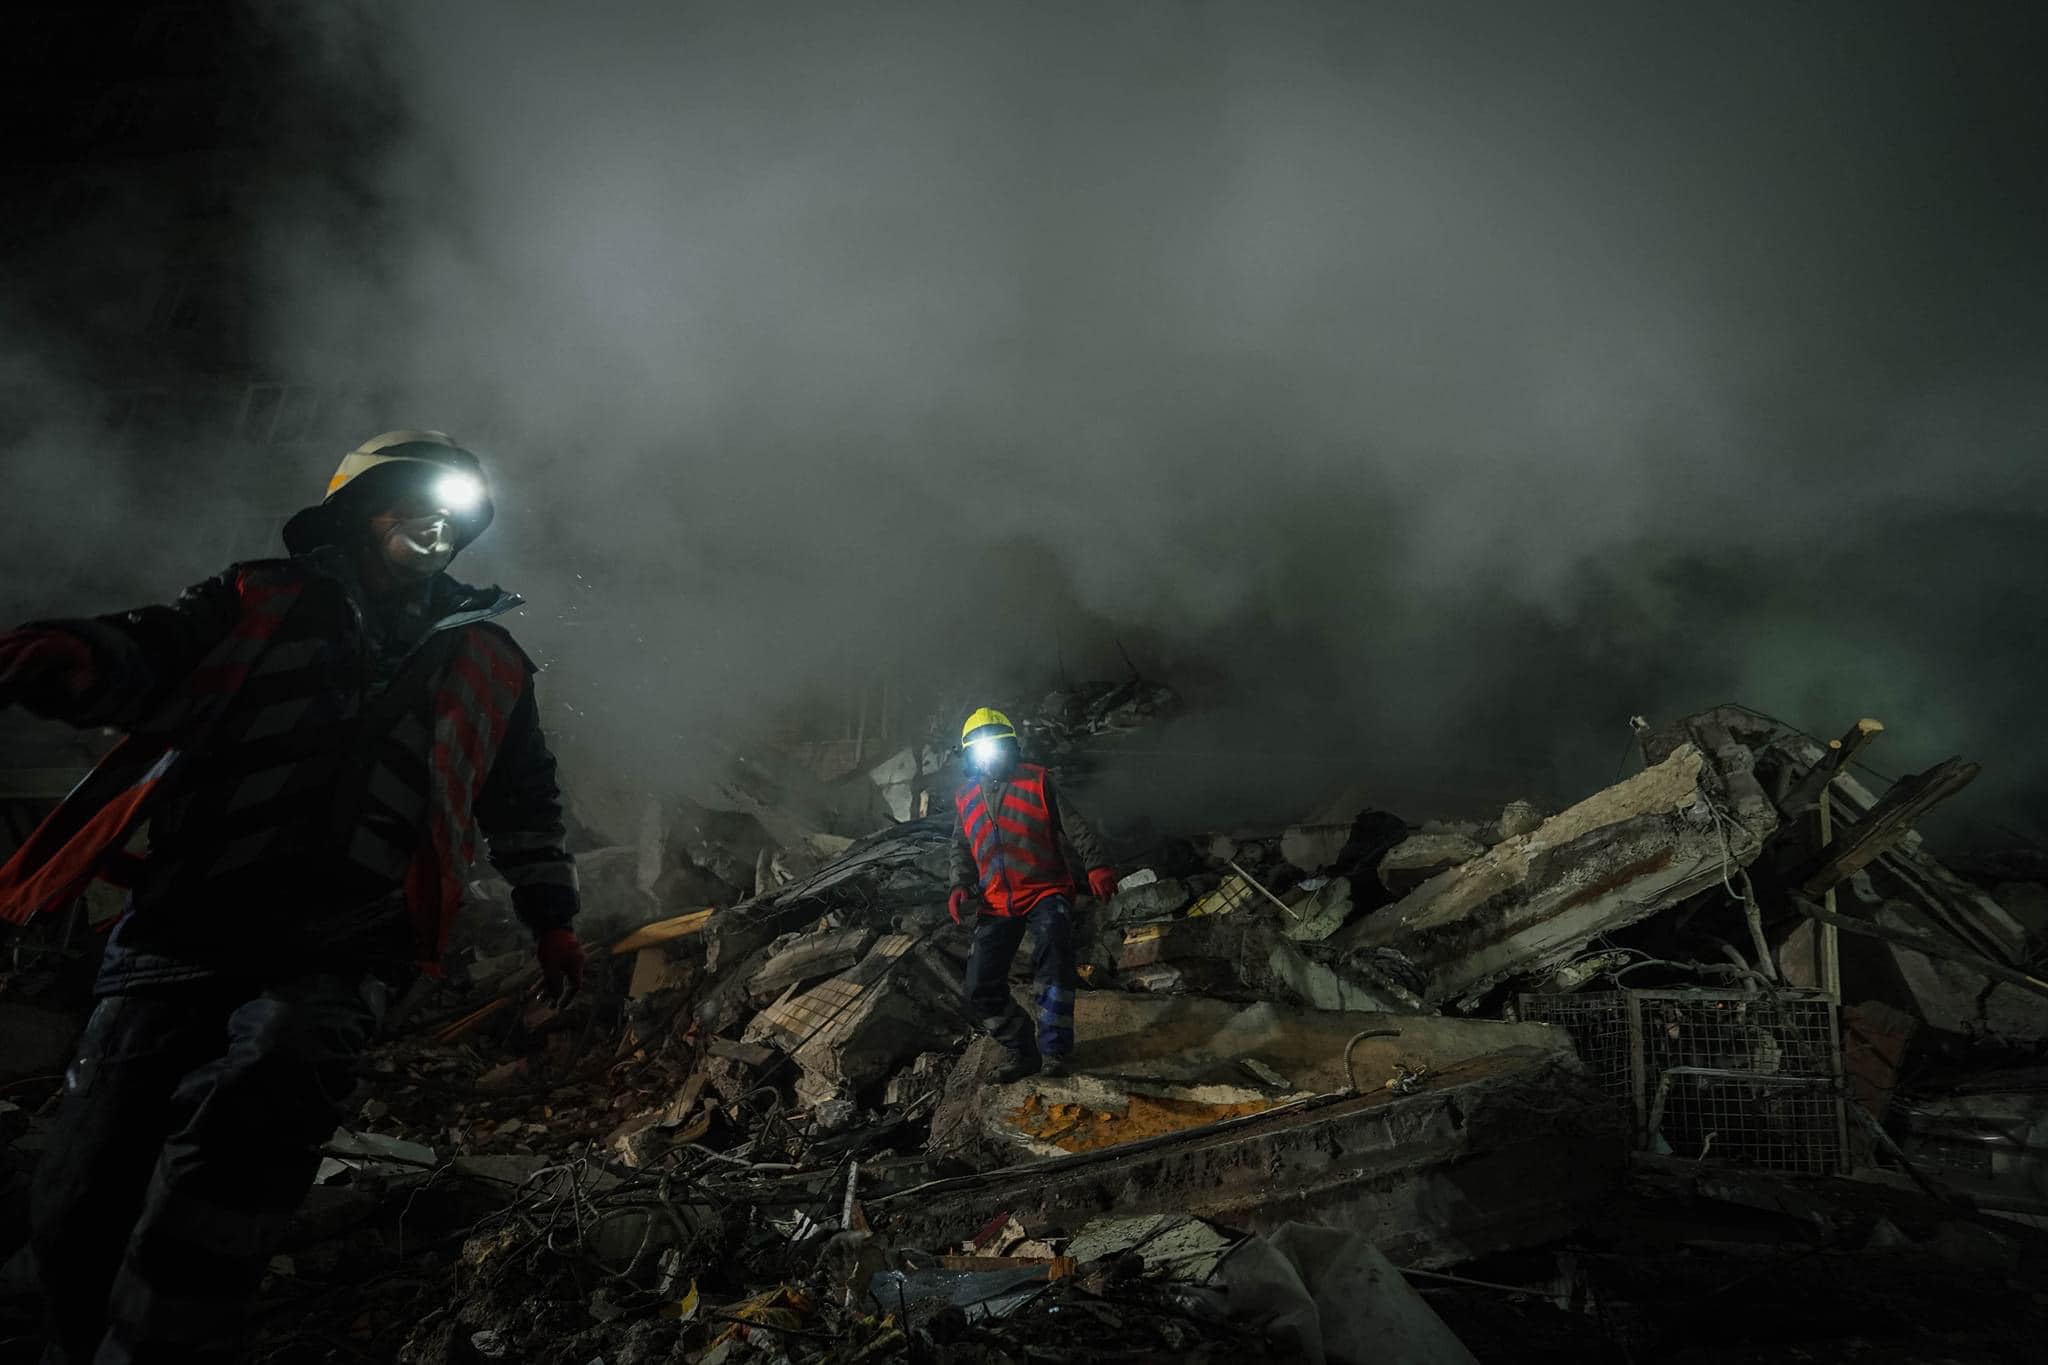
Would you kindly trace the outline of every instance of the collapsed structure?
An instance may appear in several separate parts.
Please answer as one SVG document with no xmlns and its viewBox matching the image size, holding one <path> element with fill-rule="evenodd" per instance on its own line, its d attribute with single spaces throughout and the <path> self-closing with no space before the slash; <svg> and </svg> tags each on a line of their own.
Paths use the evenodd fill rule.
<svg viewBox="0 0 2048 1365">
<path fill-rule="evenodd" d="M 967 938 L 947 921 L 946 755 L 909 747 L 858 774 L 875 799 L 752 805 L 742 814 L 650 810 L 628 845 L 583 856 L 589 939 L 610 938 L 613 969 L 565 1012 L 534 1005 L 500 890 L 482 883 L 459 966 L 408 999 L 269 1288 L 271 1359 L 306 1359 L 323 1338 L 407 1360 L 738 1360 L 1208 1358 L 1234 1352 L 1333 1361 L 1667 1352 L 1677 1340 L 1800 1332 L 1824 1341 L 1932 1334 L 1981 1345 L 2039 1330 L 2017 1298 L 1992 1318 L 1971 1309 L 2041 1257 L 2048 1109 L 2033 1061 L 2048 1033 L 2048 903 L 2031 862 L 1995 867 L 1997 894 L 1928 854 L 1913 824 L 1976 772 L 1958 759 L 1873 791 L 1854 764 L 1880 727 L 1865 721 L 1831 744 L 1732 706 L 1638 733 L 1642 769 L 1558 812 L 1515 801 L 1490 822 L 1413 824 L 1384 810 L 1285 830 L 1198 832 L 1134 850 L 1116 897 L 1083 907 L 1075 1074 L 994 1084 L 995 1048 L 972 1037 L 958 1005 Z M 1754 1257 L 1784 1250 L 1773 1294 L 1829 1269 L 1892 1305 L 1850 1322 L 1753 1312 L 1704 1326 L 1669 1294 L 1759 1288 Z M 1055 697 L 1027 727 L 1049 755 L 1085 765 L 1089 742 L 1172 708 L 1171 693 L 1134 682 Z M 823 808 L 885 814 L 858 839 L 816 823 Z M 4 1104 L 18 1173 L 37 1141 L 27 1110 Z"/>
</svg>

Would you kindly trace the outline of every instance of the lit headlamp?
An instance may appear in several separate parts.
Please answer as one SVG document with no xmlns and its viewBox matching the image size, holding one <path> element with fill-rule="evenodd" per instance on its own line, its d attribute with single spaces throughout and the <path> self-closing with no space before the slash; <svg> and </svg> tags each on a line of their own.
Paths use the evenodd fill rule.
<svg viewBox="0 0 2048 1365">
<path fill-rule="evenodd" d="M 474 475 L 459 470 L 446 473 L 434 485 L 433 497 L 436 505 L 453 513 L 460 514 L 475 510 L 482 501 L 484 491 L 481 481 Z"/>
</svg>

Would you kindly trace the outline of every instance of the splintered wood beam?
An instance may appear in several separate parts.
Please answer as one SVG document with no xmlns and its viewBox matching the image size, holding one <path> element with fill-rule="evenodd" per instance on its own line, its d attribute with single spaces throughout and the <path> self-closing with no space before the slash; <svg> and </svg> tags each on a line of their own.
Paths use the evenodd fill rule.
<svg viewBox="0 0 2048 1365">
<path fill-rule="evenodd" d="M 1878 720 L 1862 717 L 1842 737 L 1828 742 L 1828 749 L 1819 762 L 1796 784 L 1783 803 L 1783 809 L 1788 815 L 1801 812 L 1818 800 L 1821 794 L 1835 777 L 1845 772 L 1858 756 L 1886 728 Z"/>
<path fill-rule="evenodd" d="M 1802 914 L 1824 925 L 1863 936 L 1882 940 L 1930 956 L 1958 963 L 1980 972 L 1990 979 L 2007 983 L 2048 998 L 2048 982 L 1958 946 L 1927 936 L 1828 911 L 1796 896 L 1792 902 Z"/>
<path fill-rule="evenodd" d="M 1965 788 L 1981 772 L 1980 764 L 1953 757 L 1929 770 L 1900 779 L 1864 817 L 1846 829 L 1802 871 L 1798 881 L 1803 892 L 1817 896 L 1845 881 L 1897 844 L 1929 809 Z"/>
<path fill-rule="evenodd" d="M 610 952 L 614 955 L 621 955 L 700 932 L 715 913 L 710 909 L 702 909 L 664 920 L 643 925 L 612 945 Z"/>
</svg>

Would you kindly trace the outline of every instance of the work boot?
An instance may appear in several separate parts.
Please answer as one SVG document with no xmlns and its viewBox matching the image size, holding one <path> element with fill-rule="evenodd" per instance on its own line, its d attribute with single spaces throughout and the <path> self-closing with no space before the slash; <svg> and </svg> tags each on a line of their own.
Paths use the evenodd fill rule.
<svg viewBox="0 0 2048 1365">
<path fill-rule="evenodd" d="M 1040 1075 L 1054 1078 L 1069 1075 L 1069 1059 L 1063 1055 L 1044 1055 L 1041 1060 L 1038 1070 Z"/>
<path fill-rule="evenodd" d="M 1005 1059 L 993 1074 L 998 1084 L 1006 1084 L 1020 1080 L 1040 1071 L 1040 1059 L 1036 1054 L 1008 1052 Z"/>
</svg>

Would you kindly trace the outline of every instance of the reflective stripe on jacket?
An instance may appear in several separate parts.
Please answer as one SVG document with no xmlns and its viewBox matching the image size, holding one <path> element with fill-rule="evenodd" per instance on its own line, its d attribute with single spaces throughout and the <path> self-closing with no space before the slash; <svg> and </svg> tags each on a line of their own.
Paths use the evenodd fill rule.
<svg viewBox="0 0 2048 1365">
<path fill-rule="evenodd" d="M 1078 895 L 1072 872 L 1061 846 L 1062 835 L 1072 840 L 1087 867 L 1107 865 L 1099 841 L 1078 814 L 1063 806 L 1044 767 L 1021 762 L 1008 780 L 966 779 L 956 792 L 955 884 L 975 887 L 991 913 L 1000 916 L 1024 915 L 1046 897 Z"/>
</svg>

